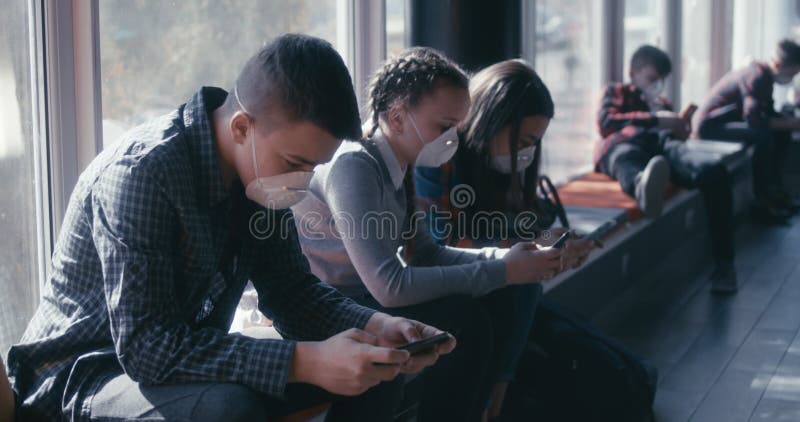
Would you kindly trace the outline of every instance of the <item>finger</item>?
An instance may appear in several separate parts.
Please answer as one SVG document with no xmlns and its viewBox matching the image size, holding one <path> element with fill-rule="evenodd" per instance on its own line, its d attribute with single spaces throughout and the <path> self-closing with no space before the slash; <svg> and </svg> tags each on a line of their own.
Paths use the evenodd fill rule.
<svg viewBox="0 0 800 422">
<path fill-rule="evenodd" d="M 560 271 L 562 264 L 560 260 L 555 260 L 557 261 L 552 261 L 545 263 L 544 270 L 544 272 L 552 272 L 556 273 Z"/>
<path fill-rule="evenodd" d="M 420 339 L 422 339 L 434 336 L 444 332 L 444 331 L 432 326 L 412 320 L 420 334 Z"/>
<path fill-rule="evenodd" d="M 421 331 L 418 326 L 414 321 L 403 319 L 400 323 L 400 330 L 404 337 L 407 342 L 413 342 L 421 340 L 423 338 Z"/>
<path fill-rule="evenodd" d="M 371 364 L 367 370 L 366 368 L 367 377 L 381 381 L 389 381 L 394 379 L 401 371 L 403 364 L 395 364 L 391 365 L 379 364 Z"/>
<path fill-rule="evenodd" d="M 562 251 L 558 249 L 553 248 L 551 249 L 546 249 L 532 252 L 532 257 L 538 257 L 546 262 L 555 261 L 559 261 Z"/>
<path fill-rule="evenodd" d="M 439 355 L 443 355 L 448 354 L 454 350 L 457 345 L 457 339 L 451 335 L 449 340 L 442 344 L 438 345 L 436 350 Z"/>
<path fill-rule="evenodd" d="M 364 355 L 371 363 L 392 364 L 401 364 L 407 361 L 410 357 L 409 351 L 383 347 L 365 346 Z"/>
<path fill-rule="evenodd" d="M 401 370 L 405 373 L 415 373 L 419 372 L 425 368 L 433 365 L 437 362 L 438 358 L 438 354 L 432 351 L 430 352 L 424 353 L 413 356 L 404 366 Z"/>
<path fill-rule="evenodd" d="M 360 329 L 353 328 L 348 330 L 343 333 L 346 337 L 350 338 L 358 342 L 374 346 L 378 345 L 378 338 L 372 334 Z"/>
</svg>

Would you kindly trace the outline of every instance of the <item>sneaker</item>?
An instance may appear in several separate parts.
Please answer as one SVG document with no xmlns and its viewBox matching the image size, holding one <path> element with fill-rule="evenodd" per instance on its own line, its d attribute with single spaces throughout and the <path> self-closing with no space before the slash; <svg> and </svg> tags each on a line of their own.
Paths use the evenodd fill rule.
<svg viewBox="0 0 800 422">
<path fill-rule="evenodd" d="M 717 264 L 717 265 L 710 277 L 711 283 L 711 292 L 715 294 L 735 294 L 738 290 L 738 284 L 736 272 L 734 265 L 729 263 L 730 264 Z"/>
<path fill-rule="evenodd" d="M 636 199 L 639 206 L 646 218 L 657 218 L 662 212 L 664 203 L 663 199 L 666 188 L 670 178 L 670 168 L 663 156 L 658 155 L 652 158 L 648 163 L 646 167 L 640 174 L 635 189 Z"/>
</svg>

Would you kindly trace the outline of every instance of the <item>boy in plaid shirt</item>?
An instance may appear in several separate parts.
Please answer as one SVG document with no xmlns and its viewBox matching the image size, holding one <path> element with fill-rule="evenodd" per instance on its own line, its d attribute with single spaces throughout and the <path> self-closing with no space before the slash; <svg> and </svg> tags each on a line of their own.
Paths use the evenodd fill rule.
<svg viewBox="0 0 800 422">
<path fill-rule="evenodd" d="M 624 191 L 636 199 L 646 218 L 658 217 L 663 209 L 663 198 L 668 182 L 689 188 L 700 188 L 706 203 L 712 239 L 712 250 L 716 265 L 711 277 L 712 291 L 716 293 L 733 293 L 738 289 L 734 261 L 732 189 L 728 171 L 721 163 L 693 153 L 685 146 L 685 140 L 690 132 L 690 121 L 674 112 L 669 101 L 660 96 L 664 80 L 671 72 L 671 62 L 666 53 L 656 47 L 644 45 L 635 52 L 630 61 L 630 83 L 613 83 L 607 87 L 601 101 L 598 117 L 598 127 L 601 137 L 595 149 L 596 169 L 618 180 Z"/>
</svg>

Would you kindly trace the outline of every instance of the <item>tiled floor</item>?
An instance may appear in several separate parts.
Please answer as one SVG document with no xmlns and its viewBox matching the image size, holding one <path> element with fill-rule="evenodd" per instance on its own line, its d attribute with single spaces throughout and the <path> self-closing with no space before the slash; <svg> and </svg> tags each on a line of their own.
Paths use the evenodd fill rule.
<svg viewBox="0 0 800 422">
<path fill-rule="evenodd" d="M 662 305 L 642 315 L 630 315 L 632 323 L 613 328 L 611 332 L 659 367 L 660 383 L 655 409 L 659 422 L 800 421 L 800 218 L 795 218 L 792 225 L 787 227 L 773 227 L 745 224 L 737 234 L 738 271 L 741 291 L 735 296 L 719 297 L 710 295 L 707 280 L 710 269 L 694 278 L 671 297 L 665 297 L 660 289 L 645 289 L 660 297 L 639 297 L 643 303 L 659 301 Z"/>
</svg>

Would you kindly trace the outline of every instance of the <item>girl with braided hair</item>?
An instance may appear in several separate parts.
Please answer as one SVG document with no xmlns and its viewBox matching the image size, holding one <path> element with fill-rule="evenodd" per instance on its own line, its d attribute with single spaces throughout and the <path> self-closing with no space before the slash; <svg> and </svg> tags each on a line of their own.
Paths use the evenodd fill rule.
<svg viewBox="0 0 800 422">
<path fill-rule="evenodd" d="M 492 403 L 502 401 L 502 396 L 491 393 L 511 379 L 525 343 L 541 291 L 540 282 L 562 271 L 560 249 L 542 249 L 532 242 L 520 243 L 511 248 L 457 249 L 435 243 L 414 209 L 411 166 L 437 167 L 451 158 L 458 146 L 456 128 L 469 110 L 468 78 L 459 67 L 434 49 L 416 46 L 386 61 L 374 76 L 369 89 L 369 116 L 363 140 L 341 146 L 330 163 L 317 167 L 306 199 L 293 207 L 303 250 L 310 262 L 311 270 L 320 278 L 362 304 L 393 314 L 431 323 L 456 335 L 458 347 L 422 376 L 423 389 L 418 418 L 422 420 L 481 420 Z"/>
</svg>

